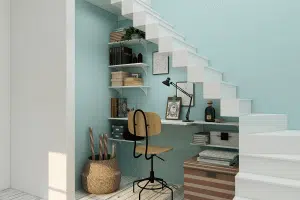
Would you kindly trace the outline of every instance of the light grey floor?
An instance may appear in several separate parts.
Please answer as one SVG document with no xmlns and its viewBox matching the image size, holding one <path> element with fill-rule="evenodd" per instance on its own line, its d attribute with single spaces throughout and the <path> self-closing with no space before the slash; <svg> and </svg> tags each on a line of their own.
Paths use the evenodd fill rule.
<svg viewBox="0 0 300 200">
<path fill-rule="evenodd" d="M 82 191 L 76 191 L 76 200 L 125 200 L 138 199 L 138 193 L 133 194 L 132 191 L 132 187 L 131 183 L 137 178 L 127 177 L 122 177 L 120 188 L 121 189 L 116 192 L 111 194 L 105 195 L 99 195 L 87 194 L 86 192 Z M 7 190 L 0 191 L 0 200 L 42 200 L 39 198 L 20 191 L 13 189 L 5 189 Z M 155 200 L 153 199 L 162 200 L 168 200 L 170 199 L 169 195 L 166 195 L 167 190 L 162 191 L 157 193 L 154 193 L 150 191 L 143 191 L 143 194 L 142 199 L 145 200 Z M 174 193 L 174 200 L 182 200 L 184 199 L 183 192 L 183 188 L 180 186 L 172 186 L 175 192 Z"/>
</svg>

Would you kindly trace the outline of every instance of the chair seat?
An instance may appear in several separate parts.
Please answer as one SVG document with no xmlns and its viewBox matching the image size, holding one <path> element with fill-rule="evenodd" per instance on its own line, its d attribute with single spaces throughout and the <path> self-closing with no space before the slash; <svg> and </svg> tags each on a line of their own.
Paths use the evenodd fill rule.
<svg viewBox="0 0 300 200">
<path fill-rule="evenodd" d="M 174 148 L 170 147 L 166 147 L 152 146 L 148 145 L 148 154 L 155 155 L 171 151 Z M 136 152 L 141 154 L 145 154 L 146 148 L 146 146 L 145 145 L 141 145 L 136 147 Z"/>
</svg>

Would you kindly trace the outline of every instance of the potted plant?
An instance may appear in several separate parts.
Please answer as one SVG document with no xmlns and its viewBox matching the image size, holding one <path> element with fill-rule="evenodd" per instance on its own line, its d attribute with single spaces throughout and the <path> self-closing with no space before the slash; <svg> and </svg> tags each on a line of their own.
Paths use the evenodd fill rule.
<svg viewBox="0 0 300 200">
<path fill-rule="evenodd" d="M 124 37 L 123 35 L 123 40 L 139 39 L 143 38 L 144 40 L 145 38 L 145 32 L 142 31 L 133 27 L 130 27 L 124 30 L 126 31 Z"/>
</svg>

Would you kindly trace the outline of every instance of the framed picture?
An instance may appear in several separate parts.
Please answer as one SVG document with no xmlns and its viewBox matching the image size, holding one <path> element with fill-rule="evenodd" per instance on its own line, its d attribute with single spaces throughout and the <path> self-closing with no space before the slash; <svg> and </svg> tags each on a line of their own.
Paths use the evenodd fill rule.
<svg viewBox="0 0 300 200">
<path fill-rule="evenodd" d="M 169 74 L 169 55 L 170 54 L 166 53 L 153 52 L 153 75 L 165 74 Z"/>
<path fill-rule="evenodd" d="M 166 110 L 166 119 L 169 120 L 178 120 L 180 119 L 181 105 L 182 101 L 181 97 L 168 97 L 167 105 Z"/>
<path fill-rule="evenodd" d="M 195 97 L 194 93 L 195 89 L 194 87 L 194 83 L 188 82 L 177 82 L 176 85 L 181 88 L 189 94 L 193 95 L 192 103 L 191 106 L 194 106 Z M 189 106 L 190 101 L 190 97 L 189 97 L 180 91 L 181 90 L 176 89 L 176 95 L 177 97 L 181 97 L 182 99 L 182 106 L 187 107 Z"/>
</svg>

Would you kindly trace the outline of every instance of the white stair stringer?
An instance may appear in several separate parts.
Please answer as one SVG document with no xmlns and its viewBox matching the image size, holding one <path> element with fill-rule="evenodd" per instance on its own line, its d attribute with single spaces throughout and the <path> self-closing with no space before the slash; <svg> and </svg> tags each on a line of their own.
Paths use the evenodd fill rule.
<svg viewBox="0 0 300 200">
<path fill-rule="evenodd" d="M 180 40 L 177 38 L 173 36 L 169 36 L 167 37 L 163 37 L 159 38 L 158 45 L 159 52 L 164 53 L 170 53 L 170 54 L 174 52 L 174 51 L 181 50 L 185 50 L 189 51 L 193 53 L 197 53 L 197 48 L 189 44 L 188 44 L 184 41 Z"/>
<path fill-rule="evenodd" d="M 204 99 L 235 99 L 237 96 L 237 86 L 224 82 L 204 82 L 203 85 L 203 95 Z"/>
<path fill-rule="evenodd" d="M 221 116 L 232 117 L 238 117 L 251 114 L 252 108 L 252 100 L 248 99 L 221 99 L 220 104 L 221 102 L 220 108 L 221 112 Z"/>
<path fill-rule="evenodd" d="M 241 132 L 239 136 L 240 152 L 242 154 L 272 154 L 295 155 L 300 155 L 300 143 L 299 145 L 300 137 L 300 131 L 284 130 L 286 131 L 280 131 L 267 133 L 245 134 Z M 284 127 L 284 125 L 280 125 L 279 128 Z"/>
<path fill-rule="evenodd" d="M 300 155 L 294 155 L 272 154 L 240 154 L 239 160 L 240 164 L 240 172 L 250 173 L 254 174 L 274 177 L 278 177 L 288 179 L 296 180 L 300 181 Z"/>
<path fill-rule="evenodd" d="M 239 124 L 240 128 L 239 129 L 240 135 L 244 134 L 259 133 L 269 132 L 287 130 L 287 115 L 281 114 L 253 114 L 249 115 L 245 115 L 240 117 L 239 120 Z"/>
<path fill-rule="evenodd" d="M 195 53 L 185 50 L 177 50 L 172 52 L 172 66 L 175 67 L 184 67 L 195 66 L 208 67 L 209 65 L 209 61 L 207 58 L 200 56 Z"/>
<path fill-rule="evenodd" d="M 188 66 L 187 69 L 187 80 L 188 82 L 199 83 L 214 81 L 215 82 L 222 82 L 223 77 L 223 73 L 213 68 L 204 66 L 205 65 L 196 65 L 192 66 Z"/>
<path fill-rule="evenodd" d="M 258 175 L 247 173 L 240 172 L 236 177 L 236 196 L 240 196 L 252 199 L 259 200 L 299 200 L 300 194 L 300 181 L 287 179 L 278 178 L 267 176 Z"/>
</svg>

